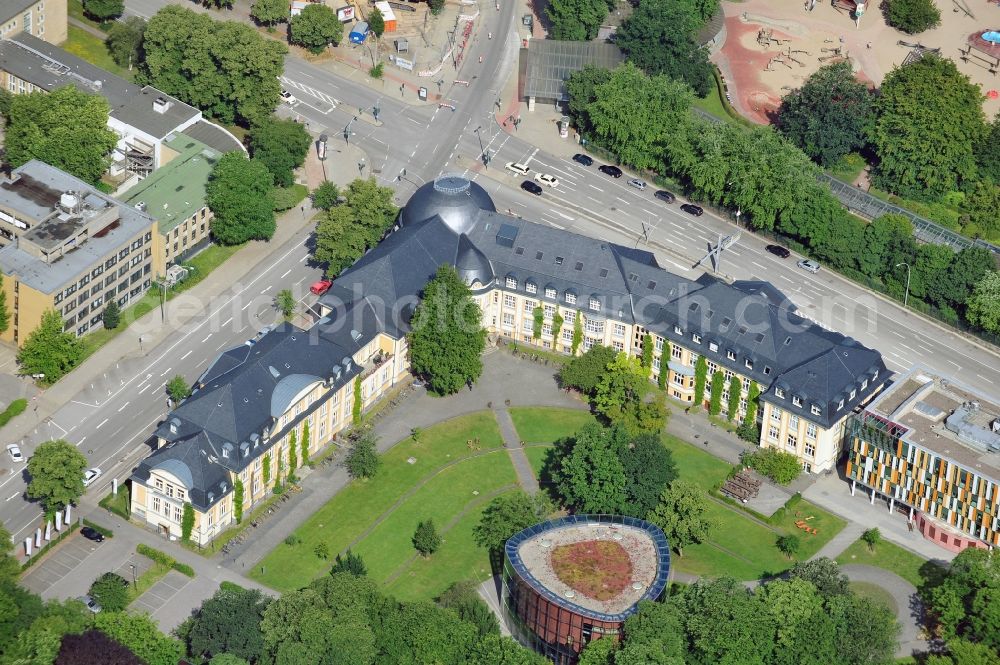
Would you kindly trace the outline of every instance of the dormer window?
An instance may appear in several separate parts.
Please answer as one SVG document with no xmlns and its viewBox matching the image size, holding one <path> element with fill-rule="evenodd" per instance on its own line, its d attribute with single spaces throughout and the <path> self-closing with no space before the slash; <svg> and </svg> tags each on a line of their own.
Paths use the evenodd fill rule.
<svg viewBox="0 0 1000 665">
<path fill-rule="evenodd" d="M 565 294 L 565 302 L 569 304 L 576 304 L 576 296 L 574 293 L 567 291 Z"/>
<path fill-rule="evenodd" d="M 765 365 L 764 369 L 763 370 L 764 375 L 770 375 L 771 371 L 772 371 L 770 367 Z"/>
<path fill-rule="evenodd" d="M 821 410 L 819 406 L 814 404 L 815 405 L 812 405 L 810 410 L 813 415 L 820 416 L 821 414 Z"/>
<path fill-rule="evenodd" d="M 843 409 L 845 404 L 845 402 L 842 398 L 840 401 L 839 399 L 838 408 L 837 406 L 838 411 Z"/>
<path fill-rule="evenodd" d="M 697 344 L 700 344 L 702 340 L 701 335 L 700 335 L 696 333 L 692 333 L 692 341 Z"/>
<path fill-rule="evenodd" d="M 731 350 L 727 350 L 727 358 L 732 361 L 736 361 L 736 354 L 735 352 Z"/>
<path fill-rule="evenodd" d="M 745 367 L 748 369 L 752 370 L 753 368 L 753 363 L 751 359 L 745 359 Z"/>
<path fill-rule="evenodd" d="M 506 276 L 506 287 L 512 289 L 517 289 L 517 279 L 511 276 Z"/>
<path fill-rule="evenodd" d="M 715 352 L 717 352 L 719 347 L 717 343 L 713 342 L 709 342 L 709 347 L 710 351 Z"/>
<path fill-rule="evenodd" d="M 683 331 L 679 325 L 674 325 L 673 328 L 674 333 L 678 335 L 683 335 Z"/>
<path fill-rule="evenodd" d="M 557 299 L 557 292 L 555 288 L 547 287 L 545 290 L 545 297 L 552 299 Z"/>
<path fill-rule="evenodd" d="M 852 389 L 849 395 L 849 399 L 853 400 L 856 396 L 856 390 Z"/>
<path fill-rule="evenodd" d="M 868 385 L 868 380 L 866 379 L 865 378 L 862 382 L 861 387 L 862 392 L 863 390 L 867 389 Z"/>
<path fill-rule="evenodd" d="M 877 369 L 876 369 L 873 371 L 872 378 L 875 379 L 877 378 L 879 374 L 879 370 Z"/>
<path fill-rule="evenodd" d="M 792 398 L 792 402 L 794 406 L 801 407 L 802 405 L 802 401 L 800 397 L 798 396 L 793 395 Z"/>
<path fill-rule="evenodd" d="M 601 304 L 598 298 L 589 298 L 589 309 L 593 311 L 599 311 L 601 307 Z"/>
<path fill-rule="evenodd" d="M 535 294 L 537 291 L 537 285 L 533 282 L 529 281 L 525 283 L 526 291 L 531 294 Z"/>
<path fill-rule="evenodd" d="M 775 396 L 783 399 L 785 396 L 784 390 L 776 386 L 775 391 Z"/>
</svg>

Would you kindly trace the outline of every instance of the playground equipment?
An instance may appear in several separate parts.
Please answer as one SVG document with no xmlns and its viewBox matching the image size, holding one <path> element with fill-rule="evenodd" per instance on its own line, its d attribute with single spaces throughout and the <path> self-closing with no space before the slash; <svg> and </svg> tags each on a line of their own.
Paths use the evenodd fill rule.
<svg viewBox="0 0 1000 665">
<path fill-rule="evenodd" d="M 832 7 L 838 11 L 845 12 L 855 21 L 856 27 L 859 27 L 860 20 L 864 14 L 866 6 L 866 2 L 857 2 L 854 0 L 831 0 Z"/>
<path fill-rule="evenodd" d="M 791 39 L 783 39 L 774 37 L 772 29 L 762 28 L 758 30 L 757 39 L 758 44 L 765 48 L 767 48 L 772 43 L 780 46 L 791 41 Z"/>
<path fill-rule="evenodd" d="M 973 33 L 968 36 L 966 45 L 960 49 L 960 57 L 962 61 L 981 66 L 988 70 L 991 74 L 996 75 L 1000 69 L 1000 30 L 989 30 Z"/>
</svg>

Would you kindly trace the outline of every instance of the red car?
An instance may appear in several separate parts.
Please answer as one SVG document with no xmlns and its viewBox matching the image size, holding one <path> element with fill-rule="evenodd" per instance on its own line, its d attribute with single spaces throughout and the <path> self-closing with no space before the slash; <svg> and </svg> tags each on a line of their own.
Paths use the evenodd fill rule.
<svg viewBox="0 0 1000 665">
<path fill-rule="evenodd" d="M 310 288 L 311 292 L 316 295 L 321 295 L 325 293 L 332 285 L 332 280 L 326 279 L 315 282 Z"/>
</svg>

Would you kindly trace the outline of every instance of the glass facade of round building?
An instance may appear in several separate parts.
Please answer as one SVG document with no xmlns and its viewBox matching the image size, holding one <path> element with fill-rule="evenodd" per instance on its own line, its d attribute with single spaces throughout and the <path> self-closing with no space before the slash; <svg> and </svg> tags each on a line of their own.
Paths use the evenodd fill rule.
<svg viewBox="0 0 1000 665">
<path fill-rule="evenodd" d="M 668 581 L 670 561 L 669 546 L 661 529 L 646 521 L 628 517 L 601 515 L 574 515 L 533 525 L 510 538 L 505 546 L 501 593 L 501 608 L 507 625 L 515 639 L 560 665 L 572 665 L 578 661 L 580 650 L 593 639 L 618 639 L 625 620 L 637 611 L 637 604 L 642 600 L 657 600 L 662 596 Z M 585 545 L 602 541 L 617 542 L 630 558 L 630 584 L 613 597 L 600 600 L 589 597 L 560 578 L 553 568 L 552 553 L 563 545 Z"/>
</svg>

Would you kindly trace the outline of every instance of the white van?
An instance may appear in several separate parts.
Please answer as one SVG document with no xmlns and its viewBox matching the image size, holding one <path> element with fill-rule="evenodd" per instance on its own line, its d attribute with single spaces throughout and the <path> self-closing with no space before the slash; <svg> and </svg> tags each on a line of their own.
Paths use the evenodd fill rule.
<svg viewBox="0 0 1000 665">
<path fill-rule="evenodd" d="M 530 171 L 530 169 L 527 165 L 514 162 L 508 162 L 505 166 L 506 169 L 515 173 L 521 176 L 527 176 Z"/>
</svg>

